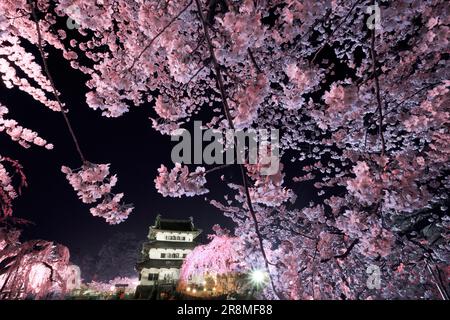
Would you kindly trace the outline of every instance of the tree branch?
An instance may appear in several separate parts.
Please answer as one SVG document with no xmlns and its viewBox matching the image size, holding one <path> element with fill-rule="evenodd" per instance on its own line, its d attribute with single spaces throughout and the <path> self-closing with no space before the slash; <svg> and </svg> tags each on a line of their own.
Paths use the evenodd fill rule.
<svg viewBox="0 0 450 320">
<path fill-rule="evenodd" d="M 325 259 L 323 259 L 319 262 L 325 263 L 323 262 L 327 262 L 333 258 L 336 259 L 343 259 L 347 257 L 351 252 L 355 245 L 359 243 L 359 239 L 355 239 L 349 246 L 345 251 L 344 253 L 337 255 L 336 255 L 331 258 Z"/>
<path fill-rule="evenodd" d="M 251 50 L 249 47 L 248 49 L 247 49 L 251 60 L 256 69 L 258 73 L 262 73 L 262 71 L 258 64 L 257 63 L 252 51 Z"/>
<path fill-rule="evenodd" d="M 209 49 L 215 72 L 215 75 L 220 93 L 224 113 L 228 122 L 230 129 L 235 129 L 234 124 L 230 113 L 230 109 L 227 101 L 227 97 L 220 66 L 216 58 L 210 35 L 209 34 L 208 26 L 199 0 L 195 0 L 200 18 L 203 26 L 205 36 Z M 269 267 L 269 262 L 264 248 L 262 235 L 260 231 L 258 221 L 253 206 L 250 195 L 249 188 L 247 181 L 247 174 L 245 166 L 243 164 L 239 164 L 241 175 L 246 196 L 247 204 L 251 217 L 253 221 L 260 248 L 265 264 L 266 271 L 268 272 L 272 288 L 275 294 L 281 299 L 281 295 L 277 291 Z"/>
<path fill-rule="evenodd" d="M 41 58 L 43 62 L 44 70 L 50 82 L 52 88 L 52 92 L 60 108 L 62 114 L 71 136 L 83 164 L 86 160 L 82 152 L 77 138 L 75 134 L 72 126 L 67 115 L 62 102 L 59 97 L 53 78 L 49 70 L 42 43 L 42 36 L 36 11 L 36 1 L 32 1 L 31 6 L 31 11 L 36 27 L 38 38 L 38 48 Z"/>
<path fill-rule="evenodd" d="M 221 165 L 210 169 L 205 171 L 205 175 L 211 173 L 225 168 L 230 166 L 232 164 L 223 164 L 225 165 Z"/>
<path fill-rule="evenodd" d="M 448 294 L 446 291 L 444 286 L 442 286 L 441 279 L 440 279 L 436 276 L 428 262 L 428 260 L 426 263 L 427 269 L 433 278 L 433 281 L 437 288 L 443 300 L 449 300 Z"/>
<path fill-rule="evenodd" d="M 352 6 L 351 8 L 346 15 L 341 21 L 338 25 L 332 32 L 329 37 L 325 40 L 323 44 L 315 54 L 312 60 L 311 59 L 311 63 L 314 63 L 320 53 L 325 47 L 332 38 L 334 35 L 340 28 L 342 26 L 356 6 L 357 5 L 361 2 L 361 0 L 357 0 Z"/>
<path fill-rule="evenodd" d="M 128 71 L 131 71 L 134 67 L 137 62 L 145 52 L 146 51 L 150 48 L 154 41 L 163 33 L 177 20 L 179 16 L 187 10 L 191 4 L 192 4 L 193 0 L 190 0 L 186 6 L 175 16 L 155 35 L 143 49 L 136 58 L 135 57 L 132 64 L 128 69 Z"/>
<path fill-rule="evenodd" d="M 376 98 L 378 107 L 377 108 L 379 117 L 379 121 L 378 126 L 379 134 L 382 146 L 381 155 L 383 156 L 385 152 L 385 142 L 383 132 L 383 110 L 380 92 L 379 78 L 378 77 L 376 63 L 377 65 L 377 60 L 375 48 L 375 43 L 376 29 L 374 28 L 372 32 L 371 43 L 372 70 L 374 75 L 375 83 Z"/>
</svg>

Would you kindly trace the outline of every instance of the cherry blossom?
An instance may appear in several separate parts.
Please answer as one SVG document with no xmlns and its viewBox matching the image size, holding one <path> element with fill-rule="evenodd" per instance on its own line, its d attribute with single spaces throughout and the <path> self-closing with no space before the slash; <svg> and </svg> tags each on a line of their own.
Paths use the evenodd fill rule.
<svg viewBox="0 0 450 320">
<path fill-rule="evenodd" d="M 208 193 L 208 190 L 204 186 L 206 182 L 205 173 L 205 168 L 198 166 L 194 172 L 190 172 L 187 166 L 176 163 L 174 168 L 169 171 L 163 164 L 158 170 L 158 175 L 155 179 L 155 184 L 157 191 L 164 196 L 181 197 L 182 195 L 191 196 Z"/>
<path fill-rule="evenodd" d="M 0 132 L 4 132 L 11 137 L 12 140 L 17 142 L 25 148 L 29 148 L 33 144 L 44 147 L 47 149 L 53 149 L 53 145 L 49 143 L 43 138 L 39 137 L 37 133 L 29 129 L 23 127 L 18 124 L 16 120 L 6 119 L 4 117 L 9 111 L 8 109 L 0 104 Z"/>
<path fill-rule="evenodd" d="M 106 294 L 110 295 L 115 293 L 117 284 L 122 285 L 126 285 L 125 289 L 125 293 L 133 294 L 135 290 L 137 285 L 139 282 L 137 278 L 121 277 L 116 277 L 107 282 L 92 281 L 86 284 L 88 291 L 99 294 Z"/>
<path fill-rule="evenodd" d="M 0 154 L 0 222 L 4 218 L 12 215 L 13 207 L 12 202 L 20 195 L 22 188 L 27 186 L 27 181 L 22 167 L 18 161 L 11 159 L 7 157 L 2 157 Z M 14 176 L 19 177 L 18 181 L 13 181 Z"/>
<path fill-rule="evenodd" d="M 235 231 L 246 265 L 252 268 L 265 268 L 271 281 L 261 294 L 263 298 L 316 299 L 448 298 L 448 290 L 437 275 L 448 267 L 450 249 L 448 228 L 449 160 L 449 117 L 448 40 L 450 32 L 447 1 L 439 0 L 415 0 L 383 1 L 377 4 L 382 15 L 378 27 L 368 28 L 367 8 L 374 5 L 373 0 L 351 1 L 258 1 L 244 0 L 116 1 L 58 0 L 51 6 L 48 0 L 29 1 L 1 1 L 0 9 L 6 18 L 0 18 L 0 73 L 6 88 L 17 88 L 55 112 L 66 108 L 48 73 L 24 45 L 24 40 L 39 48 L 52 47 L 76 69 L 87 77 L 86 105 L 108 117 L 118 117 L 138 106 L 145 105 L 152 109 L 151 126 L 162 134 L 169 134 L 197 116 L 205 117 L 205 123 L 216 129 L 248 128 L 259 129 L 280 128 L 280 158 L 287 168 L 271 177 L 263 177 L 246 164 L 232 166 L 241 180 L 222 178 L 229 190 L 223 199 L 207 199 L 235 222 Z M 94 169 L 63 170 L 83 201 L 90 203 L 102 199 L 92 213 L 120 222 L 129 210 L 119 206 L 121 194 L 116 197 L 109 194 L 116 181 L 104 164 Z M 173 170 L 161 165 L 154 185 L 163 196 L 203 195 L 208 192 L 205 168 L 199 167 L 192 173 L 185 164 L 175 164 Z M 378 291 L 367 287 L 367 268 L 372 265 L 380 267 L 383 285 Z M 73 18 L 79 26 L 76 39 L 59 29 L 57 19 Z M 10 183 L 4 172 L 1 176 L 7 187 Z M 80 177 L 85 170 L 94 176 Z M 26 131 L 25 139 L 35 134 Z"/>
<path fill-rule="evenodd" d="M 0 263 L 1 267 L 0 284 L 1 289 L 0 294 L 2 299 L 23 299 L 27 298 L 42 299 L 61 299 L 69 292 L 70 286 L 69 282 L 72 266 L 69 261 L 69 252 L 68 248 L 62 245 L 47 241 L 41 240 L 33 240 L 22 243 L 19 241 L 20 231 L 15 229 L 7 229 L 3 227 L 0 230 Z"/>
<path fill-rule="evenodd" d="M 116 224 L 120 223 L 126 219 L 133 209 L 133 206 L 122 204 L 121 201 L 124 193 L 114 194 L 111 191 L 118 181 L 115 175 L 110 175 L 109 164 L 97 164 L 86 162 L 80 169 L 73 170 L 65 166 L 61 167 L 61 171 L 66 174 L 66 178 L 77 193 L 78 197 L 85 203 L 89 204 L 94 203 L 101 199 L 103 200 L 94 207 L 90 209 L 91 215 L 102 217 L 110 224 Z"/>
<path fill-rule="evenodd" d="M 194 250 L 190 252 L 184 261 L 180 273 L 180 281 L 186 285 L 191 277 L 204 275 L 215 276 L 247 271 L 241 255 L 241 245 L 238 238 L 229 235 L 225 233 L 226 234 L 209 235 L 210 242 L 208 244 L 197 246 Z"/>
</svg>

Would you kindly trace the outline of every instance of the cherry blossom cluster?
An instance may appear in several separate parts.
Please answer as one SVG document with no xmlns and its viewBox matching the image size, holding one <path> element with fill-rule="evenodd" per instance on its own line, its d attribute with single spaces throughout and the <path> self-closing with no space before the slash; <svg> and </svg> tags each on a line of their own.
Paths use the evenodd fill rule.
<svg viewBox="0 0 450 320">
<path fill-rule="evenodd" d="M 351 194 L 357 198 L 363 203 L 370 205 L 374 203 L 379 199 L 381 192 L 381 187 L 378 181 L 375 180 L 373 174 L 371 174 L 369 166 L 364 161 L 360 161 L 354 166 L 353 171 L 357 177 L 347 180 L 347 189 Z"/>
<path fill-rule="evenodd" d="M 202 276 L 207 274 L 211 276 L 214 276 L 239 272 L 244 272 L 246 269 L 245 264 L 240 256 L 241 252 L 241 245 L 239 239 L 226 234 L 219 235 L 209 235 L 210 242 L 208 244 L 198 246 L 188 254 L 184 261 L 180 271 L 180 277 L 181 281 L 187 283 L 190 278 L 196 276 Z"/>
<path fill-rule="evenodd" d="M 249 177 L 253 178 L 253 187 L 250 188 L 250 196 L 253 202 L 271 207 L 278 207 L 284 203 L 287 202 L 295 203 L 296 197 L 295 193 L 290 189 L 284 186 L 283 185 L 285 174 L 282 172 L 283 164 L 279 163 L 278 173 L 271 175 L 261 175 L 263 165 L 261 163 L 254 165 L 247 165 Z"/>
<path fill-rule="evenodd" d="M 95 293 L 104 294 L 114 294 L 116 290 L 116 284 L 127 285 L 125 288 L 125 292 L 131 294 L 135 292 L 136 287 L 139 282 L 137 278 L 117 277 L 107 282 L 92 281 L 86 284 L 87 290 Z"/>
<path fill-rule="evenodd" d="M 21 231 L 8 228 L 0 228 L 0 264 L 8 266 L 1 271 L 3 271 L 0 277 L 0 285 L 2 289 L 2 299 L 12 299 L 10 300 L 31 298 L 36 299 L 62 299 L 70 291 L 71 287 L 70 279 L 69 275 L 73 265 L 69 262 L 69 252 L 68 248 L 60 244 L 42 240 L 31 240 L 22 243 L 19 239 Z"/>
<path fill-rule="evenodd" d="M 53 149 L 53 145 L 49 143 L 43 138 L 39 137 L 37 133 L 29 129 L 23 127 L 18 124 L 15 120 L 3 118 L 9 111 L 7 108 L 0 104 L 0 132 L 4 132 L 11 137 L 12 140 L 17 142 L 25 148 L 29 148 L 32 144 L 45 147 L 47 149 Z"/>
<path fill-rule="evenodd" d="M 269 84 L 266 77 L 262 74 L 257 75 L 255 80 L 251 80 L 244 84 L 244 89 L 237 92 L 235 96 L 236 106 L 236 114 L 234 118 L 234 123 L 238 128 L 242 128 L 249 127 L 257 117 L 258 111 L 266 95 L 267 89 Z"/>
<path fill-rule="evenodd" d="M 90 209 L 92 215 L 104 218 L 110 224 L 117 224 L 122 222 L 126 219 L 133 209 L 130 205 L 120 203 L 124 193 L 112 194 L 112 188 L 117 184 L 117 176 L 110 174 L 110 164 L 97 164 L 86 162 L 80 169 L 73 170 L 65 166 L 61 167 L 61 171 L 66 174 L 66 178 L 77 193 L 78 197 L 85 203 L 90 204 L 95 203 L 101 200 L 96 206 Z"/>
<path fill-rule="evenodd" d="M 10 209 L 12 206 L 12 202 L 18 195 L 13 185 L 12 184 L 12 180 L 11 176 L 3 164 L 4 160 L 1 156 L 0 158 L 0 193 L 2 208 L 2 215 L 9 215 Z"/>
<path fill-rule="evenodd" d="M 27 185 L 26 178 L 22 167 L 18 161 L 5 157 L 0 154 L 0 221 L 3 217 L 7 217 L 12 215 L 12 204 L 13 200 L 17 198 L 21 192 L 21 189 Z M 17 181 L 13 181 L 13 177 L 18 177 Z"/>
<path fill-rule="evenodd" d="M 192 196 L 204 194 L 210 191 L 204 187 L 206 183 L 205 172 L 205 167 L 197 167 L 194 172 L 189 172 L 189 168 L 178 163 L 176 163 L 174 168 L 169 171 L 168 168 L 163 165 L 158 169 L 158 175 L 154 180 L 156 188 L 163 196 L 180 197 L 184 195 L 187 196 Z"/>
<path fill-rule="evenodd" d="M 53 9 L 48 0 L 38 0 L 43 42 L 60 51 L 73 67 L 88 76 L 86 101 L 89 107 L 101 111 L 106 117 L 118 117 L 129 111 L 130 107 L 150 103 L 155 114 L 151 119 L 153 127 L 164 135 L 192 120 L 194 115 L 206 116 L 210 126 L 221 129 L 237 126 L 257 129 L 280 128 L 280 152 L 283 161 L 296 176 L 293 182 L 281 173 L 272 178 L 259 177 L 247 166 L 248 190 L 233 180 L 225 205 L 214 199 L 210 201 L 236 223 L 235 233 L 242 245 L 242 256 L 251 268 L 264 266 L 263 250 L 270 261 L 268 269 L 273 283 L 261 293 L 264 298 L 314 299 L 447 298 L 438 274 L 450 260 L 450 245 L 448 227 L 450 141 L 448 58 L 450 16 L 447 2 L 442 0 L 412 0 L 384 1 L 377 6 L 382 15 L 377 28 L 369 28 L 367 9 L 373 5 L 373 0 L 351 1 L 216 0 L 144 1 L 118 0 L 114 1 L 56 0 Z M 0 18 L 0 74 L 7 87 L 17 87 L 48 107 L 57 110 L 57 105 L 47 97 L 48 84 L 39 67 L 23 47 L 22 40 L 37 44 L 36 28 L 26 1 L 0 1 L 0 10 L 6 18 Z M 162 164 L 154 184 L 163 196 L 201 195 L 207 193 L 205 171 L 201 166 L 193 172 L 178 163 L 171 171 Z M 58 28 L 57 19 L 68 15 L 78 23 L 80 36 L 69 40 L 66 33 Z M 383 287 L 376 290 L 367 287 L 367 267 L 375 264 L 381 269 Z M 100 180 L 86 185 L 80 195 L 88 200 L 104 198 Z M 119 198 L 100 207 L 96 214 L 115 207 Z M 250 218 L 248 200 L 252 203 L 258 224 Z M 294 199 L 296 194 L 312 194 L 310 203 L 301 197 Z M 105 189 L 112 187 L 107 172 Z"/>
</svg>

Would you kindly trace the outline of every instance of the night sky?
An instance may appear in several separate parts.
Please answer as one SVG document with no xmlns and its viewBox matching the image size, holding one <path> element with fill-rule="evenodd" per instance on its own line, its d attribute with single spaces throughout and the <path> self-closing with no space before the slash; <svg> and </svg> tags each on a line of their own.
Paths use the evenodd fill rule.
<svg viewBox="0 0 450 320">
<path fill-rule="evenodd" d="M 34 146 L 27 150 L 14 142 L 5 134 L 0 134 L 0 148 L 1 154 L 20 161 L 24 168 L 28 181 L 29 187 L 24 190 L 23 195 L 14 202 L 14 216 L 32 221 L 35 224 L 24 227 L 23 240 L 39 238 L 54 241 L 68 246 L 72 253 L 76 255 L 85 253 L 94 254 L 116 232 L 134 233 L 138 239 L 144 239 L 157 214 L 172 218 L 187 218 L 193 215 L 195 224 L 204 231 L 201 239 L 205 239 L 206 234 L 212 233 L 211 226 L 217 223 L 232 229 L 231 220 L 225 217 L 202 197 L 186 198 L 165 198 L 156 191 L 153 181 L 157 174 L 157 169 L 162 163 L 169 167 L 173 167 L 170 157 L 171 148 L 177 142 L 171 142 L 170 137 L 161 135 L 152 128 L 149 118 L 153 113 L 151 104 L 131 108 L 130 112 L 119 118 L 108 118 L 101 116 L 100 111 L 91 110 L 84 101 L 87 90 L 84 84 L 86 80 L 78 71 L 71 69 L 67 62 L 60 58 L 58 53 L 50 51 L 49 66 L 63 100 L 70 111 L 69 116 L 80 142 L 82 149 L 89 161 L 96 163 L 111 163 L 111 172 L 118 175 L 118 183 L 113 192 L 125 192 L 125 203 L 134 203 L 135 209 L 125 222 L 114 226 L 108 225 L 102 218 L 94 217 L 89 213 L 89 206 L 82 203 L 60 170 L 62 164 L 74 168 L 80 167 L 81 163 L 61 114 L 50 110 L 18 90 L 9 90 L 0 85 L 0 101 L 9 108 L 11 118 L 15 119 L 22 125 L 38 132 L 42 137 L 55 145 L 54 150 L 50 151 Z M 224 190 L 220 183 L 216 186 L 208 186 L 220 193 Z M 222 172 L 210 176 L 218 181 Z"/>
</svg>

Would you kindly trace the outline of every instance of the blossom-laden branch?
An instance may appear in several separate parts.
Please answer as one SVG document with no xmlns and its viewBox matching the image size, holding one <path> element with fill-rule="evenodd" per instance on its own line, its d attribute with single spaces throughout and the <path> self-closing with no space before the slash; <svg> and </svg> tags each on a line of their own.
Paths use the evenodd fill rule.
<svg viewBox="0 0 450 320">
<path fill-rule="evenodd" d="M 49 143 L 44 139 L 40 137 L 37 133 L 29 129 L 25 128 L 18 124 L 18 122 L 14 120 L 4 118 L 4 116 L 10 111 L 0 103 L 0 132 L 4 132 L 11 137 L 12 141 L 17 141 L 22 147 L 29 148 L 32 144 L 44 147 L 49 150 L 53 149 L 53 144 Z"/>
<path fill-rule="evenodd" d="M 230 128 L 235 129 L 234 124 L 232 119 L 225 89 L 224 82 L 221 72 L 221 68 L 218 62 L 214 51 L 214 47 L 212 43 L 208 28 L 208 26 L 203 13 L 202 7 L 199 0 L 195 0 L 197 7 L 199 16 L 201 20 L 204 34 L 206 39 L 213 64 L 214 65 L 215 75 L 220 92 L 223 109 Z M 259 248 L 263 257 L 266 269 L 269 275 L 271 286 L 274 293 L 281 297 L 276 288 L 269 267 L 269 263 L 263 242 L 263 237 L 259 229 L 258 222 L 253 206 L 250 193 L 250 189 L 247 182 L 247 178 L 248 178 L 245 166 L 240 163 L 240 171 L 247 202 L 248 209 L 254 225 L 255 230 L 259 243 Z"/>
<path fill-rule="evenodd" d="M 163 165 L 158 169 L 158 175 L 154 180 L 156 188 L 163 196 L 177 197 L 186 196 L 192 196 L 205 194 L 210 191 L 203 186 L 206 184 L 205 172 L 205 168 L 201 167 L 196 168 L 195 172 L 189 172 L 189 168 L 178 163 L 176 163 L 174 168 L 169 171 L 168 168 Z"/>
<path fill-rule="evenodd" d="M 117 224 L 123 222 L 134 208 L 130 205 L 120 203 L 124 193 L 116 194 L 111 194 L 111 188 L 116 184 L 117 180 L 116 176 L 109 177 L 109 164 L 105 165 L 99 165 L 88 162 L 85 157 L 82 151 L 77 137 L 61 100 L 54 81 L 49 69 L 45 53 L 43 47 L 43 41 L 42 34 L 37 13 L 37 1 L 30 1 L 31 7 L 31 13 L 36 27 L 37 37 L 37 45 L 43 64 L 45 73 L 50 83 L 53 95 L 59 106 L 59 109 L 62 115 L 83 165 L 80 169 L 74 172 L 68 167 L 62 167 L 62 169 L 73 188 L 77 191 L 80 198 L 84 203 L 91 203 L 102 198 L 102 202 L 95 207 L 90 209 L 91 215 L 102 217 L 110 224 Z"/>
<path fill-rule="evenodd" d="M 47 241 L 41 240 L 33 240 L 22 243 L 19 241 L 20 231 L 15 229 L 0 228 L 0 299 L 24 299 L 28 298 L 39 299 L 62 298 L 73 288 L 72 277 L 74 268 L 69 261 L 69 251 L 67 247 Z"/>
<path fill-rule="evenodd" d="M 5 157 L 0 156 L 0 221 L 12 215 L 13 209 L 12 202 L 21 194 L 22 188 L 27 187 L 27 181 L 22 167 L 18 161 Z M 15 176 L 19 177 L 17 184 L 13 181 Z M 12 169 L 12 173 L 8 171 L 8 167 Z"/>
<path fill-rule="evenodd" d="M 135 59 L 134 58 L 132 63 L 128 70 L 132 70 L 133 69 L 135 65 L 146 51 L 151 47 L 155 40 L 163 34 L 180 16 L 190 7 L 193 2 L 193 0 L 189 0 L 187 4 L 160 30 L 145 46 Z"/>
<path fill-rule="evenodd" d="M 184 261 L 180 273 L 180 278 L 183 283 L 187 284 L 190 278 L 197 276 L 229 274 L 239 272 L 245 272 L 248 268 L 241 257 L 242 252 L 241 245 L 238 238 L 224 234 L 222 235 L 208 235 L 211 241 L 205 245 L 198 246 L 191 252 L 188 255 Z"/>
<path fill-rule="evenodd" d="M 109 168 L 110 164 L 97 164 L 86 162 L 80 169 L 73 170 L 65 166 L 62 167 L 62 172 L 66 174 L 67 179 L 81 200 L 85 203 L 89 204 L 94 203 L 101 199 L 101 202 L 89 210 L 93 216 L 98 216 L 104 218 L 108 224 L 117 224 L 123 222 L 134 209 L 131 205 L 120 203 L 124 193 L 114 194 L 111 192 L 117 181 L 116 175 L 110 175 Z"/>
<path fill-rule="evenodd" d="M 65 110 L 64 105 L 60 99 L 55 83 L 51 74 L 49 70 L 47 62 L 46 55 L 43 48 L 43 42 L 41 30 L 37 13 L 37 1 L 35 0 L 30 1 L 31 5 L 31 11 L 34 21 L 38 38 L 37 44 L 38 48 L 43 64 L 45 73 L 50 82 L 51 87 L 53 95 L 59 106 L 59 109 L 65 121 L 67 127 L 69 131 L 74 144 L 82 162 L 86 161 L 85 157 L 82 151 L 76 135 L 75 134 L 74 130 Z"/>
</svg>

